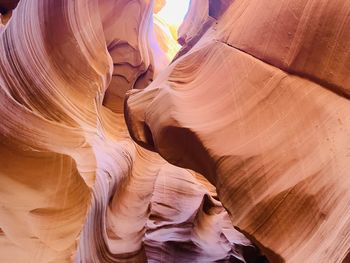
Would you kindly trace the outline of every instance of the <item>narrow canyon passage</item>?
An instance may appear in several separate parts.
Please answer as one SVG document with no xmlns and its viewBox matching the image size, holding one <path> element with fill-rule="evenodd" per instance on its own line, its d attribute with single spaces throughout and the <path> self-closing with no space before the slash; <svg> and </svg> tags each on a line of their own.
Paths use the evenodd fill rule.
<svg viewBox="0 0 350 263">
<path fill-rule="evenodd" d="M 350 100 L 350 0 L 105 0 L 0 0 L 0 262 L 62 263 L 167 262 L 300 263 L 349 263 L 350 235 L 350 178 L 348 174 L 350 166 Z"/>
</svg>

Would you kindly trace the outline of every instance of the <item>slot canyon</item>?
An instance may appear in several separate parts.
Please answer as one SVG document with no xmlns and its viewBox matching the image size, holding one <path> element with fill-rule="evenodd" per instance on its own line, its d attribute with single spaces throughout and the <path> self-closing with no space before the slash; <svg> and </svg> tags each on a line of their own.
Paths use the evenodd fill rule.
<svg viewBox="0 0 350 263">
<path fill-rule="evenodd" d="M 350 0 L 19 0 L 0 0 L 0 263 L 173 263 L 350 263 Z M 183 12 L 176 18 L 177 8 Z"/>
</svg>

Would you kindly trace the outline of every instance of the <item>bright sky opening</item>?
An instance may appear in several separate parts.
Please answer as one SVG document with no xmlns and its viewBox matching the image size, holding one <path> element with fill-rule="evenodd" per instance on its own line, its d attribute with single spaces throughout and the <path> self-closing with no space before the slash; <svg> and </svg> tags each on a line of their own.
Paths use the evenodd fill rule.
<svg viewBox="0 0 350 263">
<path fill-rule="evenodd" d="M 190 0 L 166 0 L 166 4 L 158 14 L 158 15 L 168 23 L 173 25 L 177 28 L 180 26 L 188 10 Z"/>
</svg>

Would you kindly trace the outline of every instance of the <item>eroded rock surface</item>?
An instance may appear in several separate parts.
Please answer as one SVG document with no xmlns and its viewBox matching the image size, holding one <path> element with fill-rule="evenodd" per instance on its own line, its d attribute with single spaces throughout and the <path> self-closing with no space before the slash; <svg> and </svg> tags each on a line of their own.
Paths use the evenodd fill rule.
<svg viewBox="0 0 350 263">
<path fill-rule="evenodd" d="M 124 96 L 129 89 L 144 89 L 162 70 L 169 62 L 163 45 L 155 40 L 172 41 L 159 29 L 154 31 L 152 19 L 153 2 L 146 0 L 78 0 L 22 0 L 0 30 L 0 262 L 147 262 L 206 262 L 237 262 L 244 261 L 243 247 L 254 249 L 250 241 L 234 229 L 224 208 L 217 199 L 215 189 L 200 174 L 169 164 L 156 153 L 151 152 L 136 145 L 130 137 L 124 119 Z"/>
<path fill-rule="evenodd" d="M 239 0 L 219 2 L 226 11 L 209 7 L 216 1 L 199 1 L 194 1 L 179 34 L 183 47 L 172 64 L 166 69 L 144 90 L 128 92 L 126 119 L 132 136 L 140 145 L 157 152 L 172 164 L 192 169 L 204 175 L 216 188 L 220 199 L 230 215 L 232 223 L 236 226 L 261 248 L 271 262 L 325 262 L 347 262 L 350 240 L 350 221 L 349 216 L 350 194 L 348 190 L 350 183 L 349 171 L 350 165 L 350 105 L 349 101 L 350 69 L 349 45 L 350 37 L 350 1 L 304 1 Z M 201 15 L 195 16 L 197 7 Z"/>
</svg>

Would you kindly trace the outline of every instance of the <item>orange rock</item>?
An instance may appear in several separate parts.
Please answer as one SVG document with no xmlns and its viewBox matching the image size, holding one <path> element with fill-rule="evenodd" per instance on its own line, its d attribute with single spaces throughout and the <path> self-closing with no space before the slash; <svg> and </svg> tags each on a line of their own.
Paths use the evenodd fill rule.
<svg viewBox="0 0 350 263">
<path fill-rule="evenodd" d="M 350 165 L 349 143 L 350 117 L 349 91 L 350 69 L 349 48 L 350 33 L 348 28 L 350 1 L 345 0 L 316 2 L 305 1 L 236 0 L 216 19 L 210 15 L 210 5 L 202 6 L 204 13 L 197 18 L 195 9 L 191 10 L 182 27 L 186 29 L 180 35 L 183 46 L 174 62 L 157 77 L 146 90 L 129 92 L 126 103 L 126 119 L 131 135 L 140 145 L 156 151 L 172 164 L 192 169 L 204 175 L 216 188 L 221 201 L 230 214 L 232 223 L 257 244 L 272 262 L 303 262 L 314 263 L 343 262 L 350 249 L 349 191 L 350 183 L 349 171 Z M 213 22 L 198 22 L 202 27 L 196 26 L 195 19 Z M 201 2 L 193 0 L 192 5 Z"/>
<path fill-rule="evenodd" d="M 253 246 L 245 237 L 234 229 L 221 203 L 217 199 L 215 190 L 202 176 L 191 171 L 170 165 L 157 154 L 141 148 L 130 139 L 124 119 L 124 97 L 127 90 L 145 88 L 169 62 L 156 39 L 156 34 L 152 29 L 152 1 L 102 0 L 21 0 L 8 23 L 0 28 L 0 252 L 0 262 L 137 262 L 156 261 L 165 258 L 182 262 L 195 261 L 230 261 L 243 258 L 241 249 Z M 164 241 L 168 249 L 163 251 Z"/>
</svg>

